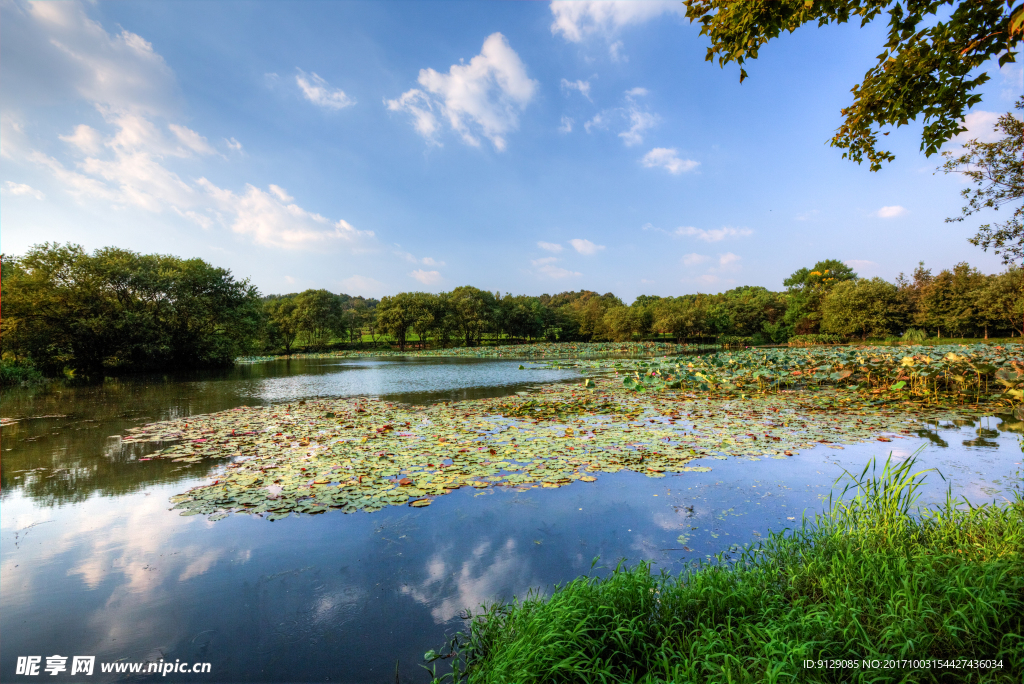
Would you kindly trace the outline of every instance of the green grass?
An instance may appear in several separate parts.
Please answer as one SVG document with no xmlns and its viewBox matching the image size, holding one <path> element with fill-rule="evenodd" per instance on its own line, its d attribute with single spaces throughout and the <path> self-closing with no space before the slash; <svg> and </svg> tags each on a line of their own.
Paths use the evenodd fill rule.
<svg viewBox="0 0 1024 684">
<path fill-rule="evenodd" d="M 470 617 L 469 633 L 457 635 L 441 654 L 427 653 L 427 660 L 450 657 L 455 671 L 433 680 L 492 684 L 653 682 L 1021 682 L 1024 666 L 1024 504 L 1019 492 L 1010 503 L 972 507 L 948 498 L 944 505 L 921 511 L 914 506 L 924 474 L 912 472 L 914 460 L 896 466 L 889 462 L 876 478 L 873 460 L 860 475 L 848 474 L 855 497 L 841 500 L 791 534 L 774 534 L 731 564 L 723 561 L 697 566 L 676 577 L 652 573 L 649 564 L 617 568 L 607 578 L 583 577 L 556 589 L 548 599 L 534 595 L 508 604 L 495 604 Z M 805 660 L 885 661 L 895 659 L 954 659 L 960 658 L 1001 660 L 1002 669 L 806 668 Z"/>
</svg>

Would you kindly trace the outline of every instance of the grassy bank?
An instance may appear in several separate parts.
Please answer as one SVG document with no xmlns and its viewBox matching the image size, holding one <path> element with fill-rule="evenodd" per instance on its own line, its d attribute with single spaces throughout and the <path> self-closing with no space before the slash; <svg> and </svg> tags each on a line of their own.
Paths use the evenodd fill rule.
<svg viewBox="0 0 1024 684">
<path fill-rule="evenodd" d="M 433 681 L 509 684 L 599 682 L 948 682 L 1020 682 L 1024 671 L 1024 498 L 998 505 L 968 507 L 948 499 L 945 505 L 918 512 L 914 503 L 924 474 L 912 472 L 913 459 L 899 466 L 888 464 L 877 478 L 872 467 L 849 479 L 856 496 L 838 502 L 791 534 L 774 534 L 734 562 L 698 566 L 676 577 L 654 574 L 646 563 L 629 569 L 618 567 L 608 578 L 583 577 L 555 590 L 552 596 L 493 605 L 470 617 L 468 634 L 459 634 L 441 654 L 427 653 L 428 660 L 451 657 L 455 673 Z M 911 667 L 892 660 L 976 659 L 1001 663 L 1001 667 Z M 880 661 L 876 667 L 864 667 L 864 661 Z"/>
</svg>

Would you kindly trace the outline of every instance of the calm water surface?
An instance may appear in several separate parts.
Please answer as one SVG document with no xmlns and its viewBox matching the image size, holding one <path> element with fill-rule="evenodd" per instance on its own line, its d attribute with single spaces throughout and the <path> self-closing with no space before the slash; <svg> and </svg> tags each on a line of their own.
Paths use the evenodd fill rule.
<svg viewBox="0 0 1024 684">
<path fill-rule="evenodd" d="M 215 464 L 136 460 L 154 447 L 121 444 L 115 436 L 141 423 L 230 408 L 317 396 L 374 395 L 413 403 L 502 395 L 576 377 L 572 370 L 518 369 L 520 362 L 455 359 L 322 360 L 283 361 L 182 378 L 155 377 L 110 381 L 100 387 L 4 392 L 0 414 L 20 421 L 3 428 L 0 513 L 0 681 L 75 681 L 67 673 L 29 677 L 14 674 L 19 655 L 95 655 L 98 662 L 199 661 L 212 663 L 210 675 L 134 675 L 133 680 L 228 682 L 396 682 L 429 682 L 419 659 L 461 626 L 460 611 L 492 600 L 541 591 L 590 571 L 592 560 L 599 555 L 598 574 L 621 558 L 652 561 L 669 570 L 754 541 L 818 511 L 843 468 L 859 470 L 870 456 L 905 458 L 919 448 L 922 467 L 936 467 L 946 479 L 932 474 L 926 498 L 943 499 L 946 485 L 977 503 L 1001 499 L 1020 481 L 1023 424 L 1005 415 L 938 425 L 892 444 L 864 444 L 836 451 L 822 446 L 785 460 L 704 459 L 712 471 L 654 479 L 632 473 L 602 474 L 596 483 L 525 492 L 465 489 L 436 499 L 429 508 L 388 507 L 378 512 L 292 517 L 274 523 L 240 514 L 215 523 L 170 511 L 169 497 L 202 482 Z M 127 676 L 97 672 L 83 681 L 114 681 Z"/>
</svg>

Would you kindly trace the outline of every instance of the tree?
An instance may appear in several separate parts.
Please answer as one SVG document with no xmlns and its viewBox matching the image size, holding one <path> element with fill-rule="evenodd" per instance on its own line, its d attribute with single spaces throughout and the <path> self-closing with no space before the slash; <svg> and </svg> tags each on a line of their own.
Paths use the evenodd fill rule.
<svg viewBox="0 0 1024 684">
<path fill-rule="evenodd" d="M 334 337 L 343 335 L 345 330 L 345 317 L 341 298 L 324 289 L 317 290 L 309 289 L 296 296 L 294 314 L 297 324 L 297 330 L 304 336 L 307 346 L 321 351 Z"/>
<path fill-rule="evenodd" d="M 899 331 L 905 323 L 905 310 L 897 287 L 879 278 L 848 280 L 839 283 L 825 296 L 822 307 L 821 328 L 823 332 L 849 336 L 859 334 L 863 340 L 869 336 L 884 337 Z"/>
<path fill-rule="evenodd" d="M 493 294 L 471 286 L 461 286 L 450 292 L 450 302 L 459 328 L 463 335 L 465 346 L 472 346 L 478 343 L 483 332 L 491 326 L 495 301 Z"/>
<path fill-rule="evenodd" d="M 960 262 L 951 270 L 946 269 L 930 280 L 927 286 L 923 288 L 916 316 L 916 322 L 923 327 L 935 330 L 937 336 L 941 337 L 943 332 L 948 336 L 965 335 L 979 328 L 977 317 L 977 295 L 985 285 L 985 276 L 965 262 Z"/>
<path fill-rule="evenodd" d="M 416 319 L 416 313 L 413 293 L 401 293 L 392 297 L 384 297 L 376 308 L 376 323 L 382 331 L 394 338 L 399 345 L 400 350 L 404 351 L 407 336 L 409 331 Z"/>
<path fill-rule="evenodd" d="M 979 142 L 975 139 L 967 142 L 962 153 L 944 152 L 948 159 L 941 169 L 946 173 L 961 173 L 972 181 L 975 187 L 964 189 L 961 194 L 967 201 L 967 206 L 963 207 L 961 216 L 947 218 L 945 222 L 958 222 L 986 208 L 997 210 L 1008 203 L 1015 209 L 1007 222 L 982 225 L 970 242 L 986 251 L 991 248 L 995 254 L 1002 254 L 1003 265 L 1007 265 L 1024 258 L 1024 123 L 1008 112 L 998 119 L 995 130 L 1004 134 L 1004 138 L 992 143 Z M 1015 103 L 1018 110 L 1024 109 L 1024 96 Z"/>
<path fill-rule="evenodd" d="M 1010 0 L 909 0 L 905 3 L 876 0 L 684 0 L 688 19 L 701 23 L 700 33 L 711 38 L 705 61 L 718 60 L 720 67 L 735 61 L 740 67 L 741 83 L 747 76 L 742 64 L 757 57 L 762 45 L 811 21 L 819 26 L 859 19 L 862 27 L 887 13 L 889 28 L 887 40 L 875 66 L 868 70 L 861 83 L 853 87 L 854 102 L 841 110 L 844 120 L 830 144 L 844 151 L 843 156 L 859 163 L 867 159 L 873 172 L 895 156 L 876 147 L 881 127 L 901 126 L 922 116 L 924 125 L 920 149 L 929 156 L 964 129 L 965 111 L 982 100 L 977 91 L 990 77 L 978 69 L 997 56 L 999 67 L 1014 61 L 1024 29 L 1024 4 Z"/>
<path fill-rule="evenodd" d="M 299 321 L 296 315 L 295 294 L 282 296 L 274 296 L 265 300 L 263 306 L 267 321 L 266 329 L 267 347 L 271 349 L 284 347 L 285 353 L 290 354 L 292 347 L 299 331 Z"/>
<path fill-rule="evenodd" d="M 1006 272 L 988 278 L 984 286 L 978 294 L 978 305 L 984 320 L 994 320 L 1002 324 L 1004 328 L 1012 330 L 1016 327 L 1023 338 L 1024 336 L 1024 299 L 1021 295 L 1019 284 L 1024 273 L 1024 269 L 1012 265 Z"/>
<path fill-rule="evenodd" d="M 820 322 L 822 301 L 831 289 L 842 282 L 856 279 L 857 275 L 851 268 L 841 261 L 833 259 L 827 259 L 817 262 L 812 269 L 801 268 L 784 281 L 789 297 L 784 320 L 789 329 L 796 334 L 811 334 L 817 332 Z"/>
<path fill-rule="evenodd" d="M 216 268 L 199 259 L 185 260 L 167 255 L 144 255 L 118 248 L 104 248 L 87 255 L 80 245 L 47 243 L 34 246 L 21 258 L 3 261 L 4 318 L 2 331 L 4 352 L 31 359 L 44 373 L 55 375 L 68 371 L 87 377 L 97 377 L 108 371 L 115 371 L 231 365 L 236 356 L 248 352 L 259 335 L 263 316 L 255 288 L 246 281 L 235 281 L 228 270 Z"/>
</svg>

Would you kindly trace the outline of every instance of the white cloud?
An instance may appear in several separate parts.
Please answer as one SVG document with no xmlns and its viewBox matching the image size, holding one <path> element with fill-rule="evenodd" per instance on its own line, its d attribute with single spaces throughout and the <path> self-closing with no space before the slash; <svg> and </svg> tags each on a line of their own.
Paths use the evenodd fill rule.
<svg viewBox="0 0 1024 684">
<path fill-rule="evenodd" d="M 196 132 L 186 127 L 174 124 L 169 124 L 168 127 L 185 147 L 199 154 L 213 154 L 214 150 L 210 147 L 205 138 Z"/>
<path fill-rule="evenodd" d="M 441 273 L 435 270 L 429 271 L 419 269 L 408 273 L 411 277 L 425 285 L 431 285 L 440 282 L 442 279 Z"/>
<path fill-rule="evenodd" d="M 271 194 L 279 200 L 283 202 L 290 202 L 294 200 L 294 197 L 290 196 L 284 189 L 274 184 L 270 184 L 268 188 Z"/>
<path fill-rule="evenodd" d="M 359 275 L 354 275 L 341 281 L 341 284 L 347 293 L 357 296 L 375 296 L 385 291 L 385 284 L 370 277 Z"/>
<path fill-rule="evenodd" d="M 332 89 L 323 78 L 315 73 L 308 74 L 297 68 L 296 82 L 306 99 L 312 103 L 326 109 L 339 110 L 356 103 L 342 89 Z"/>
<path fill-rule="evenodd" d="M 630 124 L 630 128 L 618 134 L 624 141 L 627 146 L 643 143 L 643 133 L 657 124 L 658 120 L 657 116 L 641 109 L 634 98 L 647 95 L 648 91 L 643 88 L 637 87 L 626 92 L 627 106 L 624 110 Z"/>
<path fill-rule="evenodd" d="M 645 132 L 659 123 L 659 117 L 639 105 L 636 98 L 646 95 L 648 90 L 638 87 L 625 92 L 625 106 L 601 111 L 583 125 L 588 134 L 594 129 L 607 129 L 613 119 L 624 119 L 629 127 L 618 134 L 627 146 L 632 146 L 643 142 Z"/>
<path fill-rule="evenodd" d="M 641 163 L 646 167 L 651 168 L 659 167 L 664 168 L 672 174 L 677 175 L 695 168 L 701 163 L 693 160 L 679 158 L 677 149 L 673 148 L 654 148 L 641 159 Z"/>
<path fill-rule="evenodd" d="M 561 124 L 558 129 L 560 133 L 566 134 L 571 132 L 573 128 L 574 120 L 573 118 L 566 116 L 561 116 Z"/>
<path fill-rule="evenodd" d="M 530 262 L 537 270 L 542 275 L 555 279 L 581 275 L 581 273 L 569 270 L 555 265 L 559 260 L 557 257 L 547 257 L 535 260 Z"/>
<path fill-rule="evenodd" d="M 46 63 L 35 66 L 44 80 L 59 81 L 97 108 L 108 128 L 106 134 L 82 123 L 62 139 L 85 157 L 72 168 L 51 156 L 34 149 L 24 139 L 22 126 L 5 113 L 3 119 L 4 155 L 14 155 L 48 170 L 65 191 L 80 200 L 98 200 L 117 207 L 133 206 L 152 212 L 171 212 L 206 229 L 219 222 L 263 245 L 287 248 L 321 246 L 339 239 L 354 246 L 373 232 L 357 230 L 343 220 L 333 221 L 299 207 L 283 189 L 272 184 L 267 192 L 248 184 L 241 195 L 218 187 L 205 178 L 188 183 L 166 164 L 166 158 L 190 159 L 215 152 L 204 136 L 183 125 L 167 121 L 175 88 L 174 75 L 148 42 L 127 30 L 114 35 L 86 16 L 79 3 L 38 4 L 5 6 L 5 20 L 18 36 L 6 42 L 7 64 L 16 63 L 20 66 L 4 72 L 18 82 L 20 70 L 36 56 Z M 52 54 L 26 45 L 27 35 L 36 43 L 58 47 Z M 230 148 L 240 150 L 242 145 L 233 138 L 225 141 Z M 31 96 L 18 101 L 31 104 Z"/>
<path fill-rule="evenodd" d="M 1003 135 L 995 131 L 995 126 L 1001 114 L 997 112 L 993 112 L 978 110 L 967 114 L 963 120 L 963 124 L 969 129 L 954 137 L 950 142 L 962 144 L 972 139 L 976 139 L 980 142 L 989 143 L 1002 139 Z"/>
<path fill-rule="evenodd" d="M 818 210 L 809 210 L 794 217 L 797 221 L 806 221 L 811 219 L 819 213 Z"/>
<path fill-rule="evenodd" d="M 685 15 L 685 9 L 680 2 L 665 2 L 638 0 L 555 0 L 549 5 L 554 18 L 551 28 L 552 33 L 556 35 L 560 34 L 568 41 L 577 43 L 592 35 L 610 36 L 623 27 L 642 23 L 665 14 Z"/>
<path fill-rule="evenodd" d="M 429 68 L 420 70 L 418 82 L 426 90 L 411 89 L 395 100 L 384 100 L 391 111 L 406 111 L 413 115 L 415 129 L 430 142 L 437 144 L 435 137 L 439 126 L 434 110 L 438 112 L 468 145 L 479 146 L 478 134 L 489 139 L 497 151 L 505 150 L 507 143 L 504 136 L 518 128 L 518 115 L 534 97 L 538 83 L 527 76 L 525 66 L 501 33 L 494 33 L 485 40 L 480 54 L 472 58 L 469 63 L 452 65 L 446 75 Z"/>
<path fill-rule="evenodd" d="M 1005 87 L 1001 92 L 1001 97 L 1012 102 L 1018 98 L 1024 90 L 1024 65 L 1012 63 L 1008 63 L 999 68 L 1002 76 Z"/>
<path fill-rule="evenodd" d="M 243 148 L 242 144 L 233 137 L 224 140 L 225 144 L 231 149 L 236 151 L 241 152 Z"/>
<path fill-rule="evenodd" d="M 719 267 L 728 267 L 741 261 L 742 257 L 730 252 L 719 255 Z"/>
<path fill-rule="evenodd" d="M 592 255 L 600 251 L 605 249 L 605 246 L 596 244 L 586 239 L 572 239 L 569 242 L 577 252 L 586 255 Z"/>
<path fill-rule="evenodd" d="M 42 192 L 37 190 L 26 184 L 22 184 L 11 181 L 6 181 L 4 190 L 4 194 L 7 194 L 17 196 L 31 196 L 38 200 L 43 200 L 45 196 Z"/>
<path fill-rule="evenodd" d="M 854 269 L 860 271 L 871 271 L 877 268 L 879 266 L 876 262 L 868 260 L 855 260 L 845 260 L 844 263 Z"/>
<path fill-rule="evenodd" d="M 901 216 L 909 212 L 904 207 L 897 205 L 893 206 L 884 206 L 877 211 L 875 215 L 880 218 L 893 218 Z"/>
<path fill-rule="evenodd" d="M 571 90 L 576 90 L 588 100 L 592 101 L 590 94 L 590 85 L 589 81 L 578 80 L 574 81 L 570 81 L 565 78 L 561 78 L 561 88 L 566 91 Z"/>
<path fill-rule="evenodd" d="M 101 150 L 102 142 L 102 138 L 98 131 L 87 125 L 81 124 L 76 127 L 73 134 L 66 136 L 57 136 L 62 140 L 72 145 L 85 154 L 97 154 Z"/>
<path fill-rule="evenodd" d="M 585 122 L 584 127 L 586 132 L 590 133 L 593 128 L 600 128 L 602 129 L 607 128 L 607 122 L 603 114 L 604 113 L 598 113 L 589 121 Z"/>
<path fill-rule="evenodd" d="M 372 231 L 359 231 L 343 220 L 333 222 L 318 214 L 310 212 L 290 202 L 290 196 L 282 189 L 274 185 L 269 193 L 248 184 L 245 193 L 240 195 L 216 186 L 205 178 L 201 178 L 197 183 L 207 194 L 221 214 L 221 221 L 236 233 L 249 237 L 259 244 L 282 248 L 309 248 L 338 240 L 350 243 L 373 236 Z"/>
<path fill-rule="evenodd" d="M 563 246 L 557 243 L 552 243 L 540 241 L 541 242 L 537 242 L 537 246 L 544 250 L 549 251 L 555 253 L 559 253 L 563 250 Z"/>
<path fill-rule="evenodd" d="M 685 227 L 679 227 L 673 232 L 677 235 L 684 236 L 693 236 L 706 242 L 717 242 L 727 238 L 734 238 L 743 237 L 751 235 L 753 231 L 747 228 L 737 228 L 726 226 L 718 229 L 704 230 L 690 226 Z"/>
<path fill-rule="evenodd" d="M 165 114 L 174 108 L 177 89 L 173 73 L 162 57 L 154 52 L 151 44 L 138 35 L 125 30 L 112 34 L 86 15 L 82 4 L 73 2 L 5 4 L 5 88 L 7 100 L 21 103 L 47 101 L 64 97 L 69 90 L 89 101 L 113 108 L 151 114 Z"/>
<path fill-rule="evenodd" d="M 710 258 L 709 256 L 696 253 L 685 254 L 682 259 L 682 263 L 687 266 L 695 266 L 707 262 Z"/>
<path fill-rule="evenodd" d="M 436 260 L 430 257 L 424 257 L 420 262 L 428 266 L 442 267 L 446 265 L 445 262 Z"/>
<path fill-rule="evenodd" d="M 628 56 L 624 55 L 622 52 L 624 45 L 623 41 L 619 40 L 611 43 L 609 46 L 609 57 L 614 62 L 623 62 L 628 61 Z"/>
<path fill-rule="evenodd" d="M 296 280 L 294 277 L 285 274 L 284 279 L 288 284 L 295 284 Z"/>
</svg>

